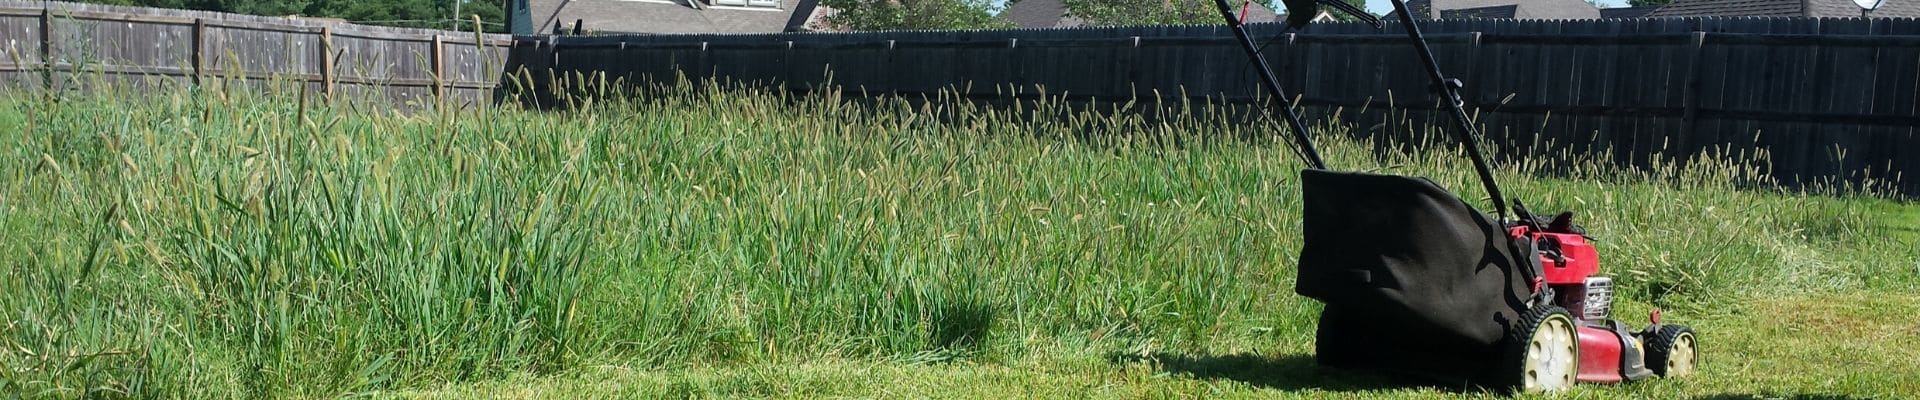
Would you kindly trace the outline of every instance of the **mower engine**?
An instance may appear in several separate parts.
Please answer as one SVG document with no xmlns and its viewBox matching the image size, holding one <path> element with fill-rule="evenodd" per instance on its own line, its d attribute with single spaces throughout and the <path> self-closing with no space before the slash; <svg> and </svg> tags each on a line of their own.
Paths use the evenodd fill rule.
<svg viewBox="0 0 1920 400">
<path fill-rule="evenodd" d="M 1531 239 L 1540 251 L 1541 279 L 1535 284 L 1537 293 L 1542 292 L 1556 306 L 1569 311 L 1577 326 L 1578 352 L 1577 381 L 1585 383 L 1613 383 L 1638 380 L 1656 376 L 1679 376 L 1691 374 L 1694 364 L 1694 335 L 1688 327 L 1677 325 L 1662 325 L 1658 310 L 1649 315 L 1650 326 L 1637 331 L 1629 330 L 1626 323 L 1610 318 L 1613 295 L 1613 279 L 1600 275 L 1598 253 L 1583 231 L 1571 223 L 1572 212 L 1560 215 L 1545 227 L 1535 224 L 1519 224 L 1509 227 L 1511 237 Z"/>
</svg>

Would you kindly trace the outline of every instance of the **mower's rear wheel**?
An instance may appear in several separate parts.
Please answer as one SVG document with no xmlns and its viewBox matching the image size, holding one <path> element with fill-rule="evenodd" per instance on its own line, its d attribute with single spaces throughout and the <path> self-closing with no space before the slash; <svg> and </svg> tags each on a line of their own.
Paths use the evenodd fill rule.
<svg viewBox="0 0 1920 400">
<path fill-rule="evenodd" d="M 1509 375 L 1508 385 L 1523 392 L 1547 392 L 1567 390 L 1574 386 L 1578 372 L 1579 343 L 1576 325 L 1570 314 L 1559 306 L 1543 305 L 1529 310 L 1509 333 L 1508 342 L 1511 346 L 1507 353 L 1509 369 L 1504 373 Z"/>
<path fill-rule="evenodd" d="M 1681 325 L 1663 325 L 1646 338 L 1647 354 L 1647 365 L 1654 372 L 1663 377 L 1681 377 L 1690 375 L 1696 371 L 1698 358 L 1696 334 L 1688 327 Z"/>
</svg>

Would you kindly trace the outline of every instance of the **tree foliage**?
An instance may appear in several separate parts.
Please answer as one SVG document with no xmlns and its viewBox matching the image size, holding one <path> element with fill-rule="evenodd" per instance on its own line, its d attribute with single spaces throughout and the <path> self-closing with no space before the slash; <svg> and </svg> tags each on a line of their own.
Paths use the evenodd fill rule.
<svg viewBox="0 0 1920 400">
<path fill-rule="evenodd" d="M 77 0 L 83 2 L 120 5 L 200 10 L 271 16 L 301 16 L 339 18 L 354 22 L 375 25 L 462 30 L 472 30 L 472 15 L 480 15 L 488 31 L 504 31 L 505 14 L 501 2 L 496 0 Z"/>
<path fill-rule="evenodd" d="M 1083 23 L 1091 25 L 1150 25 L 1220 23 L 1220 16 L 1212 0 L 1064 0 L 1065 7 L 1069 10 L 1069 15 L 1081 19 Z"/>
<path fill-rule="evenodd" d="M 1673 0 L 1629 0 L 1628 4 L 1634 7 L 1657 6 L 1665 5 L 1671 2 Z"/>
<path fill-rule="evenodd" d="M 1010 22 L 996 17 L 992 13 L 992 5 L 989 0 L 822 0 L 821 4 L 837 12 L 827 19 L 832 25 L 853 30 L 977 29 L 1007 28 L 1012 26 Z"/>
</svg>

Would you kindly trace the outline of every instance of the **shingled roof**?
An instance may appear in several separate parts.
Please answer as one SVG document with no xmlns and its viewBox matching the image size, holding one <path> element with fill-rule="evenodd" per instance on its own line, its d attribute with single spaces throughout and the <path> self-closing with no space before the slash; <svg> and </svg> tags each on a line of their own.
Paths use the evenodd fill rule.
<svg viewBox="0 0 1920 400">
<path fill-rule="evenodd" d="M 1920 17 L 1920 0 L 1886 0 L 1868 14 L 1872 17 Z"/>
<path fill-rule="evenodd" d="M 1021 28 L 1042 28 L 1073 27 L 1083 25 L 1085 21 L 1072 15 L 1065 5 L 1063 0 L 1015 0 L 1007 8 L 999 13 L 998 17 L 1009 21 Z M 1276 13 L 1255 1 L 1248 9 L 1248 14 L 1245 18 L 1246 23 L 1276 21 Z"/>
<path fill-rule="evenodd" d="M 1021 28 L 1042 28 L 1078 26 L 1082 21 L 1076 18 L 1068 17 L 1063 0 L 1015 0 L 1005 9 L 999 13 L 998 17 L 1009 21 Z"/>
<path fill-rule="evenodd" d="M 1660 7 L 1658 6 L 1642 6 L 1640 7 L 1627 7 L 1605 8 L 1600 8 L 1601 18 L 1604 19 L 1635 18 L 1647 17 L 1645 16 Z"/>
<path fill-rule="evenodd" d="M 1442 19 L 1510 19 L 1515 18 L 1518 10 L 1518 5 L 1514 4 L 1484 7 L 1443 10 L 1440 13 Z"/>
<path fill-rule="evenodd" d="M 570 29 L 577 22 L 583 23 L 585 31 L 601 33 L 770 33 L 788 31 L 790 25 L 802 25 L 814 12 L 818 0 L 779 0 L 779 8 L 714 6 L 710 0 L 530 0 L 529 10 L 533 33 L 551 33 L 557 25 Z M 795 24 L 794 15 L 803 16 Z"/>
<path fill-rule="evenodd" d="M 1558 19 L 1596 19 L 1601 17 L 1599 9 L 1583 0 L 1411 0 L 1407 2 L 1410 11 L 1415 14 L 1415 18 L 1436 19 L 1468 18 Z"/>
<path fill-rule="evenodd" d="M 1696 17 L 1719 16 L 1796 17 L 1920 17 L 1920 0 L 1885 0 L 1877 9 L 1867 12 L 1852 0 L 1676 0 L 1648 14 L 1647 17 Z"/>
</svg>

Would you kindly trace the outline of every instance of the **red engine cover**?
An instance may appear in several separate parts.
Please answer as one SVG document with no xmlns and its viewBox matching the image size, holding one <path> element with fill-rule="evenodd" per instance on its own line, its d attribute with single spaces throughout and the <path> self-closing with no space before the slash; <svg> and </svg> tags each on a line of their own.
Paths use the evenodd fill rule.
<svg viewBox="0 0 1920 400">
<path fill-rule="evenodd" d="M 1599 266 L 1597 251 L 1583 236 L 1577 234 L 1542 232 L 1532 232 L 1526 226 L 1516 226 L 1511 228 L 1509 233 L 1514 237 L 1529 235 L 1537 242 L 1543 242 L 1541 248 L 1545 250 L 1558 249 L 1558 257 L 1543 250 L 1540 261 L 1544 271 L 1545 284 L 1584 284 L 1586 278 L 1598 274 Z"/>
<path fill-rule="evenodd" d="M 1578 329 L 1580 350 L 1577 380 L 1584 383 L 1618 383 L 1624 379 L 1621 372 L 1622 360 L 1622 341 L 1614 331 L 1581 325 Z"/>
</svg>

